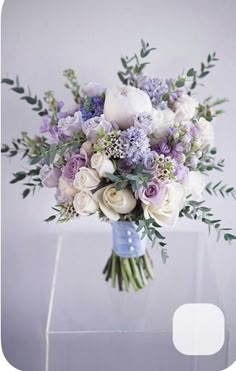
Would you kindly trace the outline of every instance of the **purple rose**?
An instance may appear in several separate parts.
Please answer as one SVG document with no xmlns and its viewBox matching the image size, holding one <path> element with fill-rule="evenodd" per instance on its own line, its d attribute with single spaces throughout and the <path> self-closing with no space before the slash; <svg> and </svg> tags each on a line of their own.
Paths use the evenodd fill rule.
<svg viewBox="0 0 236 371">
<path fill-rule="evenodd" d="M 121 173 L 125 174 L 129 174 L 135 167 L 136 166 L 133 162 L 132 159 L 128 158 L 123 158 L 125 159 L 120 159 L 118 162 L 118 169 Z"/>
<path fill-rule="evenodd" d="M 148 153 L 143 159 L 143 166 L 145 170 L 150 171 L 154 170 L 156 165 L 156 163 L 157 153 L 154 151 L 152 151 Z"/>
<path fill-rule="evenodd" d="M 63 134 L 67 136 L 71 136 L 74 134 L 72 133 L 78 132 L 81 130 L 82 124 L 82 116 L 80 112 L 75 112 L 73 116 L 68 116 L 64 118 L 59 119 L 58 124 L 58 130 L 60 134 Z"/>
<path fill-rule="evenodd" d="M 155 180 L 151 180 L 153 181 L 148 182 L 147 187 L 142 186 L 137 192 L 137 195 L 140 200 L 145 204 L 150 204 L 161 205 L 165 196 L 165 187 L 166 187 L 164 183 L 159 183 Z"/>
<path fill-rule="evenodd" d="M 56 187 L 58 186 L 58 182 L 59 178 L 61 175 L 61 171 L 59 168 L 53 167 L 49 167 L 48 165 L 44 165 L 40 170 L 39 176 L 41 179 L 43 186 L 51 188 Z"/>
<path fill-rule="evenodd" d="M 85 158 L 83 155 L 79 154 L 78 154 L 71 157 L 66 164 L 62 169 L 62 174 L 64 178 L 72 182 L 74 179 L 76 174 L 80 168 L 81 167 L 85 166 Z"/>
<path fill-rule="evenodd" d="M 141 112 L 143 113 L 137 113 L 130 121 L 133 126 L 137 128 L 141 129 L 148 135 L 152 133 L 153 131 L 153 118 L 150 114 L 146 112 Z"/>
<path fill-rule="evenodd" d="M 163 139 L 158 143 L 159 151 L 157 151 L 161 154 L 168 155 L 171 151 L 171 146 L 169 144 L 167 139 L 165 138 Z"/>
<path fill-rule="evenodd" d="M 90 142 L 95 143 L 96 141 L 97 135 L 100 130 L 104 130 L 106 132 L 111 132 L 113 129 L 113 127 L 111 123 L 105 120 L 103 116 L 99 116 L 101 117 L 95 117 L 91 118 L 86 121 L 82 123 L 82 129 L 85 134 L 87 138 Z"/>
</svg>

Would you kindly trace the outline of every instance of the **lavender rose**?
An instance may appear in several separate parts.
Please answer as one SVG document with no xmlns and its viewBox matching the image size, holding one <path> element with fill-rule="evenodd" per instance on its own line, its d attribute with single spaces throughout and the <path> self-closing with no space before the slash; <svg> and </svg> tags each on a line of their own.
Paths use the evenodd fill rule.
<svg viewBox="0 0 236 371">
<path fill-rule="evenodd" d="M 153 116 L 149 113 L 145 112 L 140 112 L 142 113 L 137 113 L 130 121 L 130 122 L 134 127 L 142 129 L 148 135 L 150 135 L 153 131 L 153 124 L 154 124 L 153 120 Z"/>
<path fill-rule="evenodd" d="M 144 156 L 142 163 L 145 170 L 150 171 L 154 170 L 156 166 L 156 162 L 157 154 L 155 151 L 152 151 L 150 152 Z"/>
<path fill-rule="evenodd" d="M 72 136 L 73 134 L 74 133 L 80 131 L 82 126 L 82 116 L 80 112 L 74 112 L 76 113 L 72 116 L 68 116 L 64 118 L 61 118 L 58 122 L 58 129 L 60 134 L 64 134 L 68 136 Z"/>
<path fill-rule="evenodd" d="M 66 164 L 62 169 L 62 173 L 63 177 L 69 181 L 73 182 L 75 175 L 78 171 L 79 169 L 85 165 L 85 158 L 83 155 L 79 154 L 78 154 L 71 157 Z"/>
<path fill-rule="evenodd" d="M 113 127 L 111 123 L 105 120 L 103 115 L 99 117 L 94 117 L 82 123 L 82 129 L 85 134 L 87 138 L 90 142 L 95 143 L 96 141 L 97 133 L 102 129 L 106 131 L 107 132 L 111 132 L 113 129 Z"/>
<path fill-rule="evenodd" d="M 40 170 L 39 176 L 41 179 L 43 186 L 50 188 L 57 187 L 58 185 L 59 178 L 61 175 L 61 170 L 55 167 L 49 167 L 48 165 L 44 165 Z"/>
<path fill-rule="evenodd" d="M 153 181 L 148 182 L 147 187 L 142 186 L 138 191 L 136 194 L 136 198 L 137 196 L 143 203 L 148 205 L 150 204 L 161 205 L 163 201 L 165 194 L 164 189 L 165 191 L 165 186 L 162 182 L 162 184 L 157 184 L 159 183 L 155 180 L 151 180 Z"/>
</svg>

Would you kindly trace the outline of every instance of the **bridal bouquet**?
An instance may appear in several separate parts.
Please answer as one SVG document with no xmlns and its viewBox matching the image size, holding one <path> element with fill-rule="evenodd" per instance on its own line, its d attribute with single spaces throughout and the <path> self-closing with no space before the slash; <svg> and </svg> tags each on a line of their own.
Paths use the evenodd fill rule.
<svg viewBox="0 0 236 371">
<path fill-rule="evenodd" d="M 215 53 L 208 55 L 207 61 L 201 64 L 199 72 L 193 68 L 173 79 L 164 79 L 144 74 L 144 70 L 147 64 L 146 58 L 154 49 L 142 40 L 140 52 L 131 57 L 121 58 L 122 68 L 117 74 L 122 83 L 107 89 L 92 81 L 81 88 L 77 80 L 76 73 L 70 69 L 64 71 L 66 82 L 65 87 L 71 90 L 75 104 L 68 109 L 50 90 L 46 92 L 43 101 L 22 87 L 17 76 L 15 80 L 7 78 L 2 79 L 2 83 L 8 84 L 13 92 L 20 94 L 21 99 L 32 105 L 32 109 L 40 116 L 40 134 L 33 137 L 24 132 L 9 145 L 2 145 L 2 152 L 11 157 L 18 154 L 27 159 L 30 166 L 29 170 L 16 172 L 11 183 L 24 182 L 23 198 L 41 187 L 55 188 L 56 205 L 52 209 L 56 212 L 45 221 L 67 222 L 72 219 L 97 213 L 102 220 L 111 222 L 113 230 L 113 248 L 103 272 L 106 280 L 110 280 L 113 287 L 117 286 L 120 290 L 141 289 L 147 285 L 149 279 L 154 279 L 152 263 L 144 242 L 146 236 L 160 248 L 163 261 L 168 257 L 165 238 L 161 232 L 162 227 L 173 227 L 179 218 L 184 217 L 201 221 L 217 232 L 218 240 L 222 234 L 228 243 L 236 239 L 229 228 L 222 227 L 220 220 L 214 218 L 210 208 L 204 205 L 203 193 L 236 197 L 236 189 L 219 182 L 215 184 L 206 181 L 206 175 L 213 170 L 223 171 L 224 161 L 216 159 L 216 149 L 214 145 L 214 118 L 223 112 L 218 106 L 225 102 L 225 99 L 208 98 L 200 104 L 192 93 L 201 79 L 208 75 L 217 60 Z"/>
</svg>

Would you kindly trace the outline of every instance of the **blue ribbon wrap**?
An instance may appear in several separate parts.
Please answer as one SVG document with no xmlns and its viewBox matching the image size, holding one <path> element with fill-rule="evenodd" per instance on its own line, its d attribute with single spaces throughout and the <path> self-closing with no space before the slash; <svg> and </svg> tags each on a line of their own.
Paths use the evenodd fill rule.
<svg viewBox="0 0 236 371">
<path fill-rule="evenodd" d="M 121 222 L 112 222 L 113 240 L 113 250 L 117 256 L 129 258 L 130 257 L 139 257 L 145 255 L 146 246 L 145 245 L 145 240 L 141 240 L 141 236 L 136 230 L 134 223 L 130 222 Z"/>
</svg>

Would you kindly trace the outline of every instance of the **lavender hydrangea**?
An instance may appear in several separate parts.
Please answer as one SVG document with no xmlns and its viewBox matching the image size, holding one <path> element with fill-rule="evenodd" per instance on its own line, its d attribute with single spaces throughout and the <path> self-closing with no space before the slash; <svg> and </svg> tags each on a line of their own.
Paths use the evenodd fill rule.
<svg viewBox="0 0 236 371">
<path fill-rule="evenodd" d="M 162 80 L 156 77 L 141 76 L 138 81 L 138 87 L 142 90 L 146 92 L 149 96 L 151 100 L 152 104 L 155 108 L 159 108 L 163 109 L 167 108 L 167 102 L 163 101 L 162 98 L 169 90 L 168 86 L 165 81 Z"/>
<path fill-rule="evenodd" d="M 128 129 L 122 132 L 121 131 L 120 140 L 122 148 L 123 156 L 132 159 L 132 162 L 136 164 L 141 162 L 144 156 L 145 157 L 150 151 L 150 146 L 149 139 L 146 134 L 145 131 L 139 128 L 133 127 L 129 127 Z"/>
</svg>

